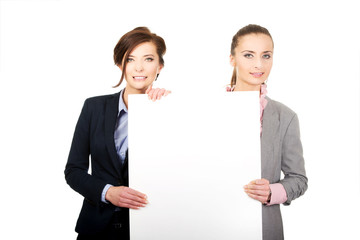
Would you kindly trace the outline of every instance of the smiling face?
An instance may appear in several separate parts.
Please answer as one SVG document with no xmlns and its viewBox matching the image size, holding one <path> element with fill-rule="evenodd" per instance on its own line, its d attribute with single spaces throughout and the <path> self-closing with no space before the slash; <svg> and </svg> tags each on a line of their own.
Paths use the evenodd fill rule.
<svg viewBox="0 0 360 240">
<path fill-rule="evenodd" d="M 272 61 L 273 53 L 273 43 L 271 38 L 265 34 L 260 33 L 256 34 L 253 33 L 242 36 L 238 39 L 238 43 L 234 51 L 234 55 L 230 55 L 230 61 L 231 65 L 235 68 L 236 72 L 236 80 L 235 91 L 253 91 L 260 90 L 260 85 L 266 81 L 269 75 L 272 67 L 273 59 Z"/>
<path fill-rule="evenodd" d="M 163 66 L 159 62 L 159 57 L 156 50 L 156 46 L 151 42 L 147 42 L 140 44 L 130 53 L 128 58 L 123 60 L 127 62 L 125 72 L 125 78 L 127 82 L 126 88 L 127 92 L 132 94 L 139 93 L 145 93 L 146 89 L 153 83 L 157 76 L 160 72 Z"/>
</svg>

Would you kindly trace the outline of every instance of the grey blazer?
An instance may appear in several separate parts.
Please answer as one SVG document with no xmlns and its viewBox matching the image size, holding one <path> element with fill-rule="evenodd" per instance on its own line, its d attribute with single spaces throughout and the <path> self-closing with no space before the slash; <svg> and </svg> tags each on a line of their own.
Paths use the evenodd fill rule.
<svg viewBox="0 0 360 240">
<path fill-rule="evenodd" d="M 291 201 L 302 195 L 307 189 L 307 180 L 304 164 L 302 144 L 300 138 L 299 123 L 297 115 L 290 109 L 284 105 L 267 97 L 268 102 L 263 115 L 262 135 L 261 140 L 261 171 L 262 178 L 268 179 L 272 183 L 281 183 L 285 188 L 287 195 L 287 200 L 283 205 L 290 205 Z M 284 239 L 282 219 L 279 205 L 274 205 L 270 206 L 262 206 L 262 212 L 263 240 L 279 240 Z M 284 178 L 280 179 L 281 170 L 284 174 Z"/>
</svg>

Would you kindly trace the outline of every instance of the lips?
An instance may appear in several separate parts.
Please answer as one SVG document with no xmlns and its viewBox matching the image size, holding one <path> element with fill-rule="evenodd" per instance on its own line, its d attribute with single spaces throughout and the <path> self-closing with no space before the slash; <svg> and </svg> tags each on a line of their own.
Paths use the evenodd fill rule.
<svg viewBox="0 0 360 240">
<path fill-rule="evenodd" d="M 255 73 L 250 73 L 252 76 L 256 78 L 260 78 L 264 73 L 265 72 L 257 72 Z"/>
<path fill-rule="evenodd" d="M 145 76 L 135 76 L 132 78 L 136 81 L 141 81 L 146 80 L 147 77 Z"/>
</svg>

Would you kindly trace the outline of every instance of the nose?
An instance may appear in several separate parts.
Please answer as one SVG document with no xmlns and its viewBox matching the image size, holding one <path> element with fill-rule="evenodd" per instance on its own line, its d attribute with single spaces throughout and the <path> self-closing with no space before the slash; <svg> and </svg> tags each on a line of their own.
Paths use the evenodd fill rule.
<svg viewBox="0 0 360 240">
<path fill-rule="evenodd" d="M 143 66 L 141 62 L 138 62 L 135 67 L 135 69 L 137 72 L 141 72 L 143 70 Z"/>
<path fill-rule="evenodd" d="M 263 64 L 262 59 L 261 58 L 257 58 L 255 61 L 254 66 L 255 68 L 260 69 L 262 68 Z"/>
</svg>

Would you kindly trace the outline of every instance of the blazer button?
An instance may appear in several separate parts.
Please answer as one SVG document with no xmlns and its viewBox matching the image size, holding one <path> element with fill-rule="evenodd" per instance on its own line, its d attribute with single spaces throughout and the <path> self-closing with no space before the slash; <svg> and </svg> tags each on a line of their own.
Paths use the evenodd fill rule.
<svg viewBox="0 0 360 240">
<path fill-rule="evenodd" d="M 115 229 L 120 229 L 122 226 L 122 224 L 120 223 L 114 223 L 113 225 Z"/>
</svg>

